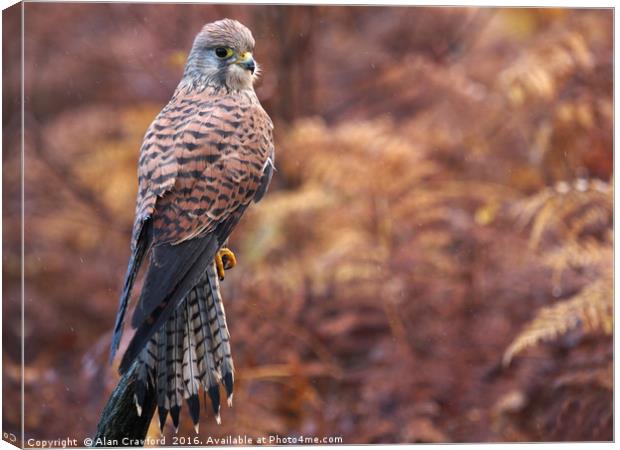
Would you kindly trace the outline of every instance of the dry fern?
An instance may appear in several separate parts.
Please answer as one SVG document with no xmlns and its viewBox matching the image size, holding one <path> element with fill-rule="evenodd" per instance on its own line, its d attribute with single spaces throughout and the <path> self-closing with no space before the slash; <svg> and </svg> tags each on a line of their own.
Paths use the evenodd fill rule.
<svg viewBox="0 0 620 450">
<path fill-rule="evenodd" d="M 575 31 L 560 33 L 551 33 L 552 39 L 547 39 L 544 44 L 524 52 L 522 57 L 500 75 L 500 84 L 513 104 L 520 105 L 524 103 L 528 97 L 546 100 L 550 100 L 555 96 L 560 84 L 573 73 L 581 71 L 590 71 L 594 66 L 594 58 L 586 43 L 587 39 L 582 33 Z"/>
<path fill-rule="evenodd" d="M 541 342 L 553 340 L 572 330 L 580 329 L 585 333 L 602 333 L 610 335 L 613 329 L 613 316 L 611 296 L 611 286 L 612 280 L 611 276 L 606 276 L 587 286 L 576 295 L 568 300 L 540 309 L 534 318 L 517 337 L 506 351 L 503 357 L 503 365 L 508 367 L 514 356 L 529 347 L 535 346 Z"/>
<path fill-rule="evenodd" d="M 613 254 L 613 249 L 611 245 L 611 236 L 608 236 L 602 241 L 593 238 L 589 238 L 579 241 L 571 241 L 543 255 L 542 260 L 544 264 L 553 269 L 553 283 L 554 291 L 559 292 L 561 275 L 565 270 L 572 269 L 585 269 L 589 272 L 596 278 L 599 274 L 600 268 L 610 267 L 612 263 Z"/>
<path fill-rule="evenodd" d="M 515 204 L 513 208 L 517 226 L 523 228 L 527 226 L 531 226 L 530 243 L 533 248 L 538 247 L 545 232 L 549 231 L 555 233 L 566 242 L 570 242 L 592 228 L 598 229 L 605 229 L 610 226 L 613 207 L 612 188 L 611 184 L 598 180 L 579 179 L 571 184 L 564 182 L 557 183 L 555 187 L 546 188 L 539 193 Z"/>
<path fill-rule="evenodd" d="M 590 273 L 590 281 L 572 298 L 541 309 L 535 317 L 515 339 L 504 354 L 503 363 L 507 367 L 516 354 L 543 341 L 550 341 L 572 330 L 579 329 L 585 333 L 598 333 L 611 334 L 613 326 L 613 298 L 612 251 L 613 247 L 612 214 L 612 185 L 601 181 L 580 179 L 571 184 L 564 182 L 560 183 L 516 204 L 514 210 L 519 226 L 531 226 L 530 242 L 533 248 L 538 248 L 546 232 L 554 233 L 561 243 L 544 253 L 542 260 L 545 265 L 553 269 L 553 279 L 554 292 L 560 292 L 560 280 L 562 272 L 570 268 L 587 269 Z"/>
</svg>

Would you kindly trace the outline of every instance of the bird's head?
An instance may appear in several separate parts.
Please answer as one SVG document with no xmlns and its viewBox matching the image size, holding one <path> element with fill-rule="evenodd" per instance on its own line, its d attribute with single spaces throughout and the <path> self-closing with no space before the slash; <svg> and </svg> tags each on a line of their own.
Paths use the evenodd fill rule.
<svg viewBox="0 0 620 450">
<path fill-rule="evenodd" d="M 216 87 L 223 87 L 229 90 L 240 90 L 252 88 L 254 80 L 258 75 L 259 68 L 252 55 L 255 43 L 251 31 L 237 20 L 224 19 L 205 25 L 195 39 L 185 67 L 184 78 L 188 79 L 195 85 L 210 85 Z"/>
</svg>

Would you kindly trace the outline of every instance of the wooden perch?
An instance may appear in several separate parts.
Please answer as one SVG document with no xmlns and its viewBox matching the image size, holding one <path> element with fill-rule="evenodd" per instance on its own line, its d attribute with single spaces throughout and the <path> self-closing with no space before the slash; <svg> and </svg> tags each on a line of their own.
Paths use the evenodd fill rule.
<svg viewBox="0 0 620 450">
<path fill-rule="evenodd" d="M 101 415 L 92 447 L 119 446 L 135 446 L 138 442 L 143 443 L 156 407 L 156 396 L 152 387 L 147 388 L 144 405 L 140 416 L 138 415 L 134 397 L 135 380 L 138 366 L 135 362 L 130 369 L 120 380 L 110 397 Z"/>
</svg>

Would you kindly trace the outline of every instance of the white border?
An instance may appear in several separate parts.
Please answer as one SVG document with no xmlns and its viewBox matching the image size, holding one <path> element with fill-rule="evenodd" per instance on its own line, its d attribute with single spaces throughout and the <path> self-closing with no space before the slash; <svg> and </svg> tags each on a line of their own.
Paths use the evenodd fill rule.
<svg viewBox="0 0 620 450">
<path fill-rule="evenodd" d="M 615 2 L 594 0 L 589 2 L 579 1 L 532 1 L 528 2 L 506 1 L 478 1 L 474 2 L 456 1 L 444 1 L 437 3 L 432 3 L 421 1 L 404 1 L 392 0 L 388 2 L 370 1 L 365 2 L 345 0 L 334 2 L 323 0 L 308 2 L 292 0 L 273 0 L 269 2 L 259 2 L 248 0 L 227 0 L 225 1 L 179 2 L 183 3 L 214 3 L 245 4 L 316 4 L 325 5 L 332 4 L 336 5 L 427 6 L 473 6 L 496 7 L 553 7 L 584 8 L 615 8 Z M 612 443 L 561 443 L 556 444 L 538 443 L 534 444 L 459 444 L 459 448 L 477 448 L 483 445 L 501 449 L 521 450 L 533 446 L 545 449 L 569 449 L 593 446 L 597 448 L 611 448 L 616 446 Z M 617 412 L 617 390 L 614 390 L 614 437 L 616 436 L 618 419 Z M 22 178 L 22 203 L 21 207 L 22 221 L 22 266 L 23 264 L 23 243 L 24 195 Z M 618 76 L 614 65 L 614 118 L 615 119 L 618 106 L 615 101 L 615 86 L 618 81 Z M 614 9 L 614 63 L 616 51 L 618 47 L 618 37 L 615 31 L 616 10 Z M 0 7 L 4 9 L 17 3 L 15 0 L 0 0 Z M 614 226 L 619 223 L 620 217 L 614 195 Z M 130 3 L 176 3 L 162 0 L 138 0 Z M 0 449 L 14 449 L 15 447 L 0 439 Z M 22 77 L 23 75 L 23 20 L 24 8 L 22 8 Z M 614 266 L 617 267 L 620 258 L 614 248 Z M 334 447 L 345 448 L 364 448 L 369 446 L 355 445 Z M 618 386 L 618 372 L 614 370 L 614 386 Z M 24 117 L 23 110 L 23 79 L 22 82 L 22 130 Z M 617 173 L 617 160 L 614 153 L 614 174 Z M 23 136 L 22 139 L 22 177 L 24 168 L 23 149 Z M 432 444 L 436 448 L 454 444 Z M 335 446 L 312 446 L 312 448 L 332 448 Z M 618 335 L 614 334 L 614 348 L 616 348 Z M 383 449 L 388 445 L 375 445 L 374 448 Z M 291 448 L 308 449 L 308 446 L 294 446 Z M 98 3 L 92 0 L 86 0 L 78 3 Z M 614 121 L 614 150 L 615 148 L 616 126 Z M 22 307 L 22 334 L 24 322 L 24 313 Z M 416 446 L 429 447 L 431 444 L 417 444 Z M 394 444 L 400 447 L 404 446 L 408 448 L 409 444 Z M 614 305 L 618 295 L 614 289 Z M 108 2 L 124 2 L 121 0 L 109 0 Z M 24 388 L 22 379 L 22 400 L 24 393 Z M 2 398 L 0 392 L 0 409 L 2 406 Z M 615 320 L 619 319 L 615 308 Z M 22 417 L 24 413 L 22 401 L 21 405 Z M 0 208 L 2 205 L 0 186 Z M 179 447 L 165 447 L 164 448 L 176 449 Z M 3 27 L 0 21 L 0 34 Z M 22 281 L 22 300 L 24 286 Z M 2 250 L 0 245 L 0 259 L 2 254 Z M 0 371 L 3 366 L 0 359 Z M 24 422 L 22 419 L 22 437 Z M 23 351 L 22 353 L 22 369 L 23 367 Z M 0 110 L 0 120 L 3 114 Z M 38 0 L 27 0 L 30 2 Z"/>
</svg>

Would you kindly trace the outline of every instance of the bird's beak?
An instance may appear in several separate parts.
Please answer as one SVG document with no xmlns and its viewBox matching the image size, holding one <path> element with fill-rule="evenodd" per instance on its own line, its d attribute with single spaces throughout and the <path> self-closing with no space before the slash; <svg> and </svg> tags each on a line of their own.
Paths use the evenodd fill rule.
<svg viewBox="0 0 620 450">
<path fill-rule="evenodd" d="M 251 52 L 244 52 L 239 55 L 235 63 L 239 65 L 243 68 L 250 71 L 253 75 L 256 69 L 256 65 Z"/>
</svg>

